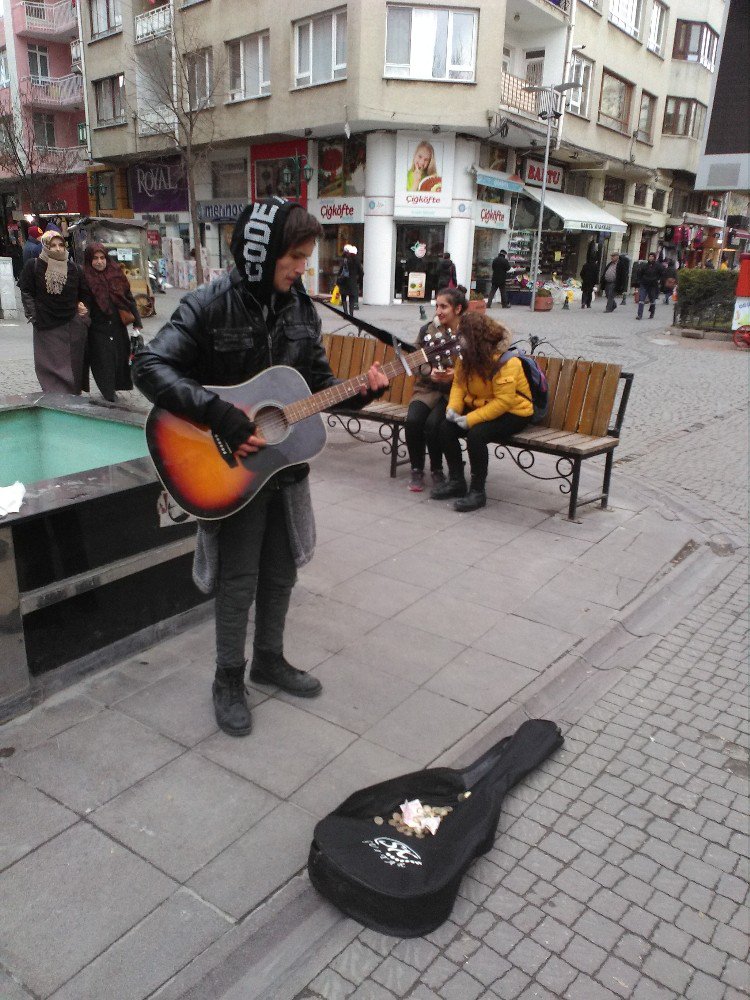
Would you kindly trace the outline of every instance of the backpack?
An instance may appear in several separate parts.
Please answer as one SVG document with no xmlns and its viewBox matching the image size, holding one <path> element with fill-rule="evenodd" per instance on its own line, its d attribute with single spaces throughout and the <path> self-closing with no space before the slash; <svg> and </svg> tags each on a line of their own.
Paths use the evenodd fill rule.
<svg viewBox="0 0 750 1000">
<path fill-rule="evenodd" d="M 564 740 L 556 723 L 537 719 L 525 721 L 513 735 L 505 737 L 464 769 L 437 767 L 403 775 L 357 791 L 316 824 L 308 861 L 309 878 L 317 890 L 347 915 L 379 933 L 405 937 L 423 936 L 435 930 L 450 916 L 463 876 L 474 860 L 494 846 L 504 795 L 562 745 Z M 401 832 L 389 822 L 404 801 L 416 799 L 446 813 L 434 835 L 414 836 Z"/>
<path fill-rule="evenodd" d="M 511 357 L 516 357 L 520 360 L 531 391 L 531 400 L 534 410 L 531 423 L 538 423 L 547 415 L 549 399 L 549 387 L 546 375 L 538 365 L 535 358 L 517 349 L 510 349 L 503 354 L 498 363 L 501 368 Z M 518 393 L 526 398 L 525 393 Z"/>
</svg>

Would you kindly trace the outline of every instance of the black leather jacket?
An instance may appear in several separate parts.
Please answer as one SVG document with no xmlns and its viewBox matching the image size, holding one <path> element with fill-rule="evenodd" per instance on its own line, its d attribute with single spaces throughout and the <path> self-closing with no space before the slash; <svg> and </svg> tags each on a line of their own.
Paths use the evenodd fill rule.
<svg viewBox="0 0 750 1000">
<path fill-rule="evenodd" d="M 293 288 L 289 295 L 277 296 L 275 321 L 269 330 L 260 305 L 244 286 L 239 271 L 234 271 L 185 296 L 171 318 L 152 341 L 136 354 L 133 371 L 134 382 L 147 398 L 161 407 L 200 423 L 207 423 L 206 409 L 217 396 L 205 385 L 233 385 L 247 380 L 272 365 L 288 365 L 301 373 L 313 393 L 340 382 L 332 373 L 322 342 L 320 320 L 311 300 L 302 289 Z M 365 404 L 373 397 L 357 395 L 343 404 L 352 409 Z"/>
</svg>

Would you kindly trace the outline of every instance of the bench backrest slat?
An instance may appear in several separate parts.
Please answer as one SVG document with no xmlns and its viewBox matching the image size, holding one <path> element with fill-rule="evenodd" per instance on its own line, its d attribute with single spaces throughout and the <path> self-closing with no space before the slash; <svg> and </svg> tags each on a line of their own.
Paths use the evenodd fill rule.
<svg viewBox="0 0 750 1000">
<path fill-rule="evenodd" d="M 596 436 L 601 436 L 607 433 L 618 390 L 621 366 L 609 364 L 605 373 L 599 400 L 599 404 L 595 415 L 591 433 Z"/>
<path fill-rule="evenodd" d="M 562 425 L 563 430 L 574 432 L 578 430 L 590 374 L 591 362 L 578 361 L 575 369 L 566 411 Z"/>
<path fill-rule="evenodd" d="M 540 426 L 550 426 L 553 405 L 557 384 L 562 367 L 562 359 L 544 356 L 540 356 L 536 360 L 541 368 L 545 371 L 547 377 L 549 388 L 549 399 L 547 415 L 540 422 Z"/>
<path fill-rule="evenodd" d="M 592 363 L 587 391 L 579 425 L 579 433 L 591 434 L 596 414 L 607 365 L 602 363 Z"/>
<path fill-rule="evenodd" d="M 548 426 L 552 428 L 562 429 L 567 409 L 567 403 L 575 372 L 577 361 L 564 358 L 558 379 L 553 400 L 549 412 L 550 418 Z"/>
</svg>

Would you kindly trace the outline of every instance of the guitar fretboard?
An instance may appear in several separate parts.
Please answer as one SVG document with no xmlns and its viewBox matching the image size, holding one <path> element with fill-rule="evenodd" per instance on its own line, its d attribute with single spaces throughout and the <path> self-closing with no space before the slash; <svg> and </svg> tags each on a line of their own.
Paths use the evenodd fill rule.
<svg viewBox="0 0 750 1000">
<path fill-rule="evenodd" d="M 283 412 L 289 424 L 298 422 L 356 395 L 362 388 L 368 386 L 367 372 L 354 377 L 304 399 L 285 406 Z M 429 360 L 428 352 L 424 349 L 420 349 L 403 357 L 412 371 Z M 405 372 L 403 362 L 397 359 L 383 365 L 382 370 L 389 380 Z"/>
</svg>

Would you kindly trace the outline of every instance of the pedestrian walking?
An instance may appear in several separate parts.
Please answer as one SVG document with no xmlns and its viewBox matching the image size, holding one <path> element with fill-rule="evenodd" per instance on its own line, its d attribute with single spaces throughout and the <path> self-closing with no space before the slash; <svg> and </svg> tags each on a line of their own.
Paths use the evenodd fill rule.
<svg viewBox="0 0 750 1000">
<path fill-rule="evenodd" d="M 609 313 L 614 311 L 617 307 L 616 296 L 618 293 L 618 269 L 619 253 L 614 252 L 610 254 L 610 259 L 604 271 L 603 280 L 607 302 L 605 312 Z"/>
<path fill-rule="evenodd" d="M 88 354 L 91 373 L 103 397 L 110 402 L 115 402 L 117 390 L 129 391 L 133 388 L 130 365 L 130 338 L 127 325 L 132 324 L 135 329 L 141 329 L 142 325 L 137 306 L 127 278 L 120 264 L 107 254 L 103 244 L 94 242 L 87 245 L 84 252 L 84 275 L 91 294 L 91 322 L 88 338 Z"/>
<path fill-rule="evenodd" d="M 646 264 L 638 270 L 638 300 L 637 319 L 642 320 L 646 300 L 649 302 L 649 318 L 653 318 L 655 314 L 655 304 L 663 281 L 664 269 L 656 260 L 656 254 L 652 252 L 648 256 Z"/>
<path fill-rule="evenodd" d="M 582 295 L 581 308 L 591 308 L 593 291 L 598 279 L 598 267 L 597 262 L 592 260 L 585 262 L 580 272 Z"/>
<path fill-rule="evenodd" d="M 677 268 L 674 260 L 670 258 L 667 262 L 662 279 L 661 290 L 664 295 L 664 303 L 668 304 L 672 296 L 677 283 Z"/>
<path fill-rule="evenodd" d="M 449 251 L 445 251 L 438 263 L 438 289 L 449 288 L 453 288 L 457 286 L 457 274 L 454 262 L 451 259 Z"/>
<path fill-rule="evenodd" d="M 491 307 L 496 290 L 500 292 L 500 296 L 502 308 L 510 308 L 506 286 L 507 277 L 510 267 L 510 263 L 507 258 L 507 254 L 505 250 L 500 250 L 492 262 L 492 275 L 491 286 L 487 304 L 487 308 Z"/>
<path fill-rule="evenodd" d="M 39 256 L 43 248 L 41 241 L 42 230 L 37 226 L 29 226 L 27 239 L 23 247 L 23 265 L 29 260 Z"/>
<path fill-rule="evenodd" d="M 89 388 L 88 367 L 86 356 L 90 294 L 80 267 L 70 260 L 63 236 L 53 229 L 41 236 L 43 247 L 39 257 L 27 260 L 18 282 L 25 315 L 33 327 L 33 347 L 35 371 L 43 392 L 78 395 Z"/>
<path fill-rule="evenodd" d="M 337 282 L 342 299 L 342 306 L 344 311 L 352 316 L 354 310 L 359 308 L 358 298 L 360 281 L 364 271 L 358 259 L 358 252 L 355 246 L 348 244 L 343 247 L 343 260 L 337 276 Z"/>
</svg>

